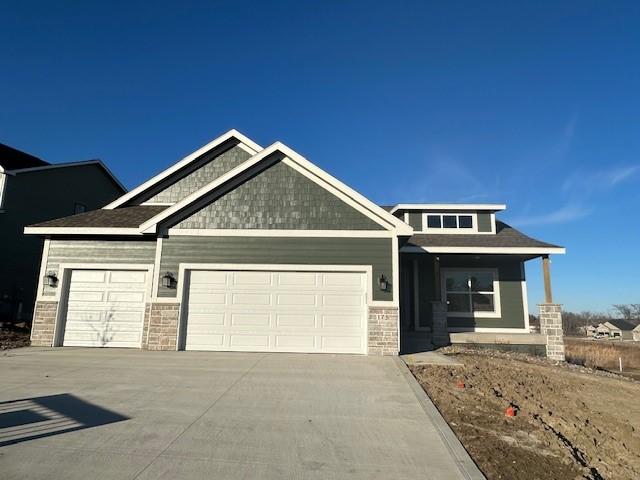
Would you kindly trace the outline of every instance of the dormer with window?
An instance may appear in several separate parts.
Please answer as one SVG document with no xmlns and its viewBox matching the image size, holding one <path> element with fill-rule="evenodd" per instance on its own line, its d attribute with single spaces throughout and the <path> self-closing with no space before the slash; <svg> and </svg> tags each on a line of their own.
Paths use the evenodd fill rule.
<svg viewBox="0 0 640 480">
<path fill-rule="evenodd" d="M 414 233 L 433 234 L 496 234 L 495 212 L 505 210 L 505 205 L 497 204 L 400 204 L 393 208 L 392 213 L 413 227 Z"/>
</svg>

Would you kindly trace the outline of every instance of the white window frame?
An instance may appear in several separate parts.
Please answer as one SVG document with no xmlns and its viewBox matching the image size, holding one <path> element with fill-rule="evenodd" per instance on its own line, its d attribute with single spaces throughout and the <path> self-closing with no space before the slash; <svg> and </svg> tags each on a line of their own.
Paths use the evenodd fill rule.
<svg viewBox="0 0 640 480">
<path fill-rule="evenodd" d="M 494 312 L 487 311 L 471 312 L 447 312 L 447 317 L 480 318 L 501 318 L 501 303 L 499 279 L 498 269 L 494 268 L 443 268 L 441 271 L 441 297 L 446 304 L 446 297 L 447 299 L 446 278 L 448 273 L 481 273 L 491 273 L 493 277 L 493 292 L 471 291 L 469 293 L 470 297 L 473 293 L 486 294 L 494 294 Z"/>
</svg>

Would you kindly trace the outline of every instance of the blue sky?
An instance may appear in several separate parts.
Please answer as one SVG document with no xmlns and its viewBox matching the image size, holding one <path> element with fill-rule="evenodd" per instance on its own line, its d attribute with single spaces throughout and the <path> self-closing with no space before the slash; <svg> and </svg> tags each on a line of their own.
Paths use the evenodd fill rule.
<svg viewBox="0 0 640 480">
<path fill-rule="evenodd" d="M 136 185 L 233 126 L 265 145 L 279 139 L 376 202 L 505 202 L 509 208 L 501 217 L 536 237 L 567 246 L 569 254 L 552 258 L 555 298 L 571 310 L 607 310 L 612 303 L 640 302 L 638 246 L 640 191 L 640 3 L 636 2 L 296 2 L 107 2 L 27 2 L 4 2 L 0 7 L 3 27 L 0 31 L 0 141 L 55 162 L 101 157 L 128 188 Z M 539 260 L 527 264 L 531 310 L 542 297 Z"/>
</svg>

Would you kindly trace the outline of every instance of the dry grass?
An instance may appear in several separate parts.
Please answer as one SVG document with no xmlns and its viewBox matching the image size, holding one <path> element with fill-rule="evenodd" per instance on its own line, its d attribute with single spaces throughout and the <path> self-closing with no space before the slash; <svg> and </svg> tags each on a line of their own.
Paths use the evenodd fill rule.
<svg viewBox="0 0 640 480">
<path fill-rule="evenodd" d="M 614 342 L 607 340 L 599 340 L 565 339 L 566 357 L 568 362 L 585 366 L 591 368 L 596 368 L 608 370 L 618 370 L 619 364 L 619 358 L 622 358 L 623 369 L 640 369 L 640 344 L 629 342 Z"/>
</svg>

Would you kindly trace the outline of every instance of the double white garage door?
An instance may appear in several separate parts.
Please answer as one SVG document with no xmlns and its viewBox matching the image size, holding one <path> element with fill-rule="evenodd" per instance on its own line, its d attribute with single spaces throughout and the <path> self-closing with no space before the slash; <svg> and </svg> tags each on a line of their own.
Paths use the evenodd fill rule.
<svg viewBox="0 0 640 480">
<path fill-rule="evenodd" d="M 185 295 L 181 321 L 180 345 L 187 350 L 260 351 L 339 353 L 366 353 L 366 274 L 357 272 L 194 270 L 187 272 L 185 280 Z M 72 271 L 64 341 L 64 345 L 141 347 L 147 272 L 88 270 Z"/>
</svg>

